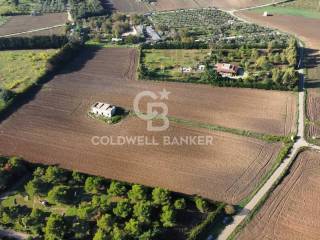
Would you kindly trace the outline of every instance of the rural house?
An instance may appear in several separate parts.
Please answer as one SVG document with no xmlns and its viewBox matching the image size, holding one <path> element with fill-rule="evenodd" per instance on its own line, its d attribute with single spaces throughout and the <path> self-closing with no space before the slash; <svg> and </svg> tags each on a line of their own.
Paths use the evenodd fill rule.
<svg viewBox="0 0 320 240">
<path fill-rule="evenodd" d="M 215 66 L 216 71 L 221 75 L 224 76 L 237 76 L 240 68 L 238 66 L 231 64 L 221 63 L 217 63 Z"/>
<path fill-rule="evenodd" d="M 116 109 L 116 107 L 106 103 L 98 102 L 91 107 L 91 113 L 101 116 L 110 118 L 115 115 Z"/>
</svg>

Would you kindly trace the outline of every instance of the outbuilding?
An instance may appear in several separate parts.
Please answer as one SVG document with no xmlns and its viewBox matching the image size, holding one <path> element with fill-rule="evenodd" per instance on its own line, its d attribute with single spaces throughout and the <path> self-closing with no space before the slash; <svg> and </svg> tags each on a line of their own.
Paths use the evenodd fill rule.
<svg viewBox="0 0 320 240">
<path fill-rule="evenodd" d="M 91 107 L 91 113 L 96 114 L 96 115 L 110 118 L 115 115 L 116 111 L 116 107 L 106 103 L 98 102 Z"/>
</svg>

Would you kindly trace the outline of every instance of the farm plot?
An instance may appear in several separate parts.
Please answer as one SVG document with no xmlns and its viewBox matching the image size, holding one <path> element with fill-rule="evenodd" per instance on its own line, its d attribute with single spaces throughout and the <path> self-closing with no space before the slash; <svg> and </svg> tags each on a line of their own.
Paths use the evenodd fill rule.
<svg viewBox="0 0 320 240">
<path fill-rule="evenodd" d="M 51 13 L 53 14 L 48 14 L 40 16 L 26 16 L 28 15 L 20 16 L 15 16 L 8 18 L 5 24 L 0 27 L 0 36 L 12 34 L 25 32 L 33 30 L 38 29 L 46 28 L 58 25 L 64 25 L 67 21 L 67 13 Z M 52 34 L 60 35 L 65 34 L 61 27 L 58 28 L 54 28 L 50 30 L 44 30 L 39 32 L 33 33 L 33 35 L 45 35 Z M 32 35 L 31 33 L 24 35 Z M 23 36 L 22 34 L 18 36 Z"/>
<path fill-rule="evenodd" d="M 235 13 L 239 16 L 245 19 L 261 24 L 261 25 L 279 29 L 286 32 L 299 36 L 307 45 L 309 47 L 315 49 L 320 49 L 319 39 L 320 37 L 320 31 L 314 31 L 320 24 L 320 19 L 308 19 L 303 17 L 295 16 L 285 16 L 277 15 L 267 18 L 262 16 L 262 14 L 258 14 L 251 11 L 247 11 L 245 12 L 241 12 Z"/>
<path fill-rule="evenodd" d="M 134 81 L 136 51 L 132 49 L 102 49 L 95 53 L 89 48 L 66 69 L 44 86 L 34 99 L 17 110 L 0 125 L 0 154 L 21 156 L 25 159 L 46 164 L 58 164 L 65 168 L 72 169 L 130 182 L 136 182 L 152 186 L 160 186 L 190 194 L 198 194 L 213 199 L 236 203 L 248 195 L 256 186 L 263 175 L 270 169 L 282 144 L 270 144 L 254 139 L 201 129 L 186 127 L 172 123 L 167 131 L 155 134 L 146 130 L 146 122 L 132 116 L 126 118 L 119 124 L 111 126 L 87 117 L 88 110 L 95 101 L 104 101 L 131 110 L 133 100 L 137 93 L 146 90 L 158 92 L 165 88 L 173 95 L 168 102 L 169 114 L 175 117 L 203 121 L 220 119 L 221 124 L 232 126 L 260 129 L 264 131 L 284 131 L 283 126 L 287 125 L 287 132 L 295 123 L 283 118 L 283 107 L 294 106 L 295 98 L 289 93 L 234 89 L 219 89 L 181 84 L 169 84 Z M 91 141 L 93 136 L 141 136 L 154 137 L 160 145 L 142 146 L 132 145 L 121 146 L 117 145 L 94 145 Z M 168 145 L 161 145 L 161 140 L 165 136 L 173 137 L 200 136 L 213 136 L 213 145 Z M 295 112 L 289 109 L 288 114 L 294 116 Z M 142 109 L 148 99 L 141 102 Z M 116 58 L 119 64 L 113 64 Z M 214 119 L 215 114 L 218 118 Z"/>
<path fill-rule="evenodd" d="M 247 240 L 256 239 L 275 239 L 279 240 L 304 239 L 318 239 L 320 234 L 320 222 L 318 216 L 320 212 L 320 207 L 319 203 L 320 193 L 319 187 L 320 179 L 320 153 L 311 151 L 305 151 L 299 155 L 294 164 L 291 168 L 289 174 L 274 191 L 261 209 L 247 226 L 237 239 L 243 239 Z"/>
<path fill-rule="evenodd" d="M 272 6 L 256 9 L 255 8 L 254 12 L 262 13 L 261 14 L 266 11 L 270 13 L 271 14 L 279 15 L 296 16 L 301 16 L 307 18 L 309 18 L 320 19 L 320 5 L 318 0 L 311 0 L 307 1 L 301 0 L 296 0 L 294 1 L 290 1 L 286 3 L 280 4 L 276 6 Z"/>
<path fill-rule="evenodd" d="M 296 113 L 296 98 L 295 94 L 287 92 L 254 90 L 245 89 L 216 88 L 205 86 L 174 83 L 160 83 L 145 81 L 135 81 L 137 58 L 137 51 L 133 49 L 112 49 L 100 49 L 97 53 L 90 50 L 84 52 L 82 56 L 74 63 L 73 68 L 78 69 L 82 66 L 85 66 L 80 71 L 71 73 L 67 76 L 63 75 L 59 82 L 72 89 L 74 84 L 77 85 L 77 91 L 89 97 L 96 96 L 97 100 L 103 98 L 107 97 L 108 102 L 117 104 L 127 109 L 132 109 L 133 101 L 136 95 L 142 91 L 147 90 L 158 92 L 165 88 L 171 92 L 169 99 L 167 103 L 169 110 L 169 115 L 182 119 L 198 121 L 204 123 L 215 124 L 221 126 L 277 135 L 287 135 L 295 131 Z M 99 86 L 102 92 L 96 90 L 93 86 Z M 114 58 L 120 64 L 114 65 Z M 142 105 L 145 106 L 145 102 L 149 99 L 145 99 Z M 57 82 L 52 82 L 53 86 Z"/>
<path fill-rule="evenodd" d="M 253 24 L 249 24 L 238 20 L 238 19 L 227 13 L 216 9 L 211 8 L 209 9 L 192 9 L 177 11 L 172 11 L 153 13 L 149 18 L 154 24 L 157 30 L 161 33 L 163 39 L 172 39 L 177 40 L 175 36 L 184 36 L 183 40 L 190 39 L 203 42 L 210 42 L 215 45 L 228 44 L 226 45 L 235 44 L 236 46 L 249 45 L 255 45 L 266 46 L 271 41 L 275 41 L 279 44 L 285 45 L 288 39 L 288 36 L 281 34 L 270 29 Z"/>
<path fill-rule="evenodd" d="M 183 80 L 187 77 L 183 72 L 182 68 L 192 68 L 192 72 L 187 75 L 190 77 L 199 78 L 202 72 L 198 69 L 200 64 L 204 64 L 206 58 L 210 52 L 208 49 L 196 50 L 183 50 L 179 49 L 169 50 L 161 50 L 151 49 L 149 50 L 143 50 L 143 60 L 142 64 L 146 67 L 149 73 L 156 75 L 155 78 L 158 76 L 163 79 L 176 81 L 177 80 Z"/>
<path fill-rule="evenodd" d="M 141 13 L 155 11 L 165 11 L 169 10 L 188 9 L 200 8 L 209 7 L 213 7 L 212 1 L 210 0 L 174 0 L 170 1 L 164 0 L 158 0 L 151 4 L 145 3 L 141 1 L 131 0 L 105 0 L 105 4 L 103 5 L 109 6 L 112 8 L 121 12 L 132 12 Z"/>
<path fill-rule="evenodd" d="M 214 6 L 225 10 L 235 10 L 240 9 L 257 6 L 264 4 L 267 4 L 272 3 L 272 0 L 214 0 L 213 3 Z"/>
</svg>

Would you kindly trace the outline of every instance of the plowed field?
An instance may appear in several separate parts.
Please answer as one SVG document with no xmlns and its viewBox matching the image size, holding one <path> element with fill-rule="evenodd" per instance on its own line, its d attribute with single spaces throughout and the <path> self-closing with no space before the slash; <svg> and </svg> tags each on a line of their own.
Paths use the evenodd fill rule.
<svg viewBox="0 0 320 240">
<path fill-rule="evenodd" d="M 289 174 L 271 195 L 262 208 L 244 230 L 240 235 L 238 239 L 243 240 L 271 239 L 280 240 L 290 240 L 295 239 L 306 240 L 319 239 L 320 233 L 320 222 L 319 218 L 320 210 L 320 190 L 319 186 L 320 182 L 320 153 L 309 151 L 305 151 L 299 155 L 296 161 L 290 170 Z"/>
<path fill-rule="evenodd" d="M 209 120 L 214 123 L 218 119 L 222 125 L 251 128 L 268 132 L 270 130 L 283 133 L 284 128 L 279 127 L 279 122 L 283 126 L 288 123 L 280 109 L 287 109 L 287 99 L 295 99 L 291 94 L 287 93 L 238 89 L 219 89 L 203 86 L 180 84 L 144 82 L 134 80 L 135 73 L 136 51 L 132 49 L 102 49 L 97 52 L 90 49 L 86 51 L 66 69 L 45 85 L 31 101 L 23 106 L 0 124 L 0 154 L 21 156 L 28 160 L 48 164 L 58 164 L 65 168 L 72 169 L 116 179 L 154 186 L 161 186 L 173 190 L 190 194 L 197 194 L 217 200 L 236 203 L 248 195 L 255 187 L 274 162 L 281 144 L 270 144 L 254 139 L 177 125 L 172 123 L 167 131 L 156 133 L 146 131 L 146 122 L 130 116 L 117 125 L 108 125 L 88 117 L 87 113 L 91 105 L 97 101 L 107 102 L 130 109 L 135 95 L 143 90 L 151 90 L 157 92 L 165 88 L 170 92 L 168 104 L 170 116 L 203 121 Z M 119 146 L 109 145 L 95 145 L 91 143 L 92 136 L 141 136 L 154 137 L 160 145 L 142 146 L 128 144 Z M 213 136 L 213 145 L 171 146 L 160 144 L 164 136 L 200 136 Z M 286 113 L 294 117 L 294 111 Z M 145 106 L 147 98 L 140 105 Z M 279 119 L 272 119 L 278 113 Z M 258 117 L 265 115 L 265 119 Z M 214 118 L 216 114 L 220 118 Z"/>
<path fill-rule="evenodd" d="M 0 36 L 17 33 L 26 32 L 32 30 L 50 27 L 57 25 L 65 24 L 67 21 L 67 13 L 53 13 L 51 14 L 47 14 L 39 16 L 26 16 L 28 15 L 10 17 L 6 23 L 0 27 Z M 59 27 L 61 28 L 56 28 L 42 31 L 26 34 L 23 35 L 51 35 L 55 34 L 58 35 L 64 33 L 63 28 Z M 18 36 L 23 36 L 22 34 Z"/>
</svg>

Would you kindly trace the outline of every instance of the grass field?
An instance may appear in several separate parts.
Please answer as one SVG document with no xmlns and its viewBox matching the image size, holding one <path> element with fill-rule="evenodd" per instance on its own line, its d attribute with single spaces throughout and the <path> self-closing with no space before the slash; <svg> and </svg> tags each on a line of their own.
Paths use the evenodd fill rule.
<svg viewBox="0 0 320 240">
<path fill-rule="evenodd" d="M 148 69 L 156 74 L 160 74 L 160 75 L 170 79 L 174 78 L 175 79 L 184 78 L 184 77 L 181 71 L 181 67 L 188 67 L 197 68 L 198 65 L 203 63 L 203 62 L 208 55 L 209 50 L 205 49 L 195 50 L 196 49 L 190 50 L 184 50 L 178 49 L 170 50 L 162 50 L 153 49 L 149 50 L 144 50 L 142 55 L 146 56 L 143 59 L 143 63 Z M 195 76 L 197 73 L 195 70 Z"/>
<path fill-rule="evenodd" d="M 291 2 L 276 6 L 272 6 L 256 9 L 252 11 L 256 12 L 261 13 L 261 14 L 266 11 L 272 14 L 277 15 L 299 16 L 307 18 L 320 19 L 320 2 L 317 0 L 311 0 L 307 1 L 301 0 L 297 0 Z"/>
<path fill-rule="evenodd" d="M 16 93 L 20 93 L 37 81 L 40 76 L 44 74 L 46 67 L 47 60 L 57 52 L 57 50 L 24 50 L 20 51 L 4 51 L 0 52 L 0 87 L 12 91 Z"/>
</svg>

